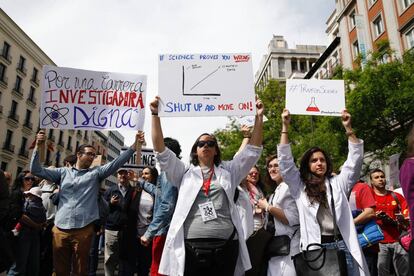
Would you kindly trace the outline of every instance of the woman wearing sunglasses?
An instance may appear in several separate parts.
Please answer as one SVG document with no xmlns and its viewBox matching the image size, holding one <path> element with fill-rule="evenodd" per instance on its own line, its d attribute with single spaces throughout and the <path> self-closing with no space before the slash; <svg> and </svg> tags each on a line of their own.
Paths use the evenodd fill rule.
<svg viewBox="0 0 414 276">
<path fill-rule="evenodd" d="M 152 115 L 152 138 L 155 151 L 162 171 L 166 172 L 168 178 L 172 184 L 178 187 L 179 192 L 176 207 L 167 236 L 159 270 L 159 274 L 170 275 L 233 275 L 237 263 L 245 271 L 251 267 L 248 253 L 244 238 L 241 221 L 234 203 L 234 194 L 238 185 L 258 160 L 262 150 L 263 104 L 259 99 L 256 103 L 257 112 L 255 120 L 255 124 L 249 144 L 231 161 L 221 161 L 219 148 L 216 139 L 213 135 L 205 133 L 198 137 L 191 149 L 190 160 L 191 165 L 187 166 L 177 158 L 175 154 L 164 146 L 161 124 L 158 115 L 159 96 L 150 105 Z"/>
</svg>

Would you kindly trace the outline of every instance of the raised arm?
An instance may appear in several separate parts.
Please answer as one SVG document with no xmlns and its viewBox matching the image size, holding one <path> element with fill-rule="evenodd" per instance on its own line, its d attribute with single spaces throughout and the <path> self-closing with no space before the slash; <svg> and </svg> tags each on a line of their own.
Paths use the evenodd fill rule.
<svg viewBox="0 0 414 276">
<path fill-rule="evenodd" d="M 344 110 L 341 117 L 344 128 L 348 137 L 348 147 L 349 149 L 347 159 L 343 165 L 341 171 L 341 173 L 337 176 L 338 182 L 344 192 L 348 194 L 352 189 L 352 188 L 359 178 L 362 166 L 363 160 L 363 141 L 357 138 L 352 129 L 351 122 L 351 115 L 345 110 Z"/>
<path fill-rule="evenodd" d="M 135 163 L 138 165 L 140 165 L 142 161 L 141 150 L 142 150 L 142 146 L 145 142 L 145 133 L 142 131 L 138 131 L 138 132 L 136 135 L 136 144 L 135 142 L 136 158 Z"/>
<path fill-rule="evenodd" d="M 159 96 L 156 96 L 154 100 L 150 103 L 150 108 L 152 116 L 152 130 L 151 132 L 154 151 L 159 152 L 159 153 L 164 151 L 165 149 L 164 139 L 161 124 L 160 119 L 158 115 L 159 106 L 160 98 Z"/>
<path fill-rule="evenodd" d="M 259 98 L 256 102 L 256 112 L 254 128 L 253 129 L 249 143 L 251 145 L 257 146 L 261 146 L 262 145 L 263 137 L 263 118 L 264 106 L 261 100 Z"/>
<path fill-rule="evenodd" d="M 280 142 L 278 146 L 277 151 L 278 158 L 280 171 L 284 181 L 288 186 L 291 194 L 294 199 L 298 198 L 300 194 L 300 190 L 303 189 L 299 171 L 294 162 L 294 161 L 288 137 L 288 131 L 291 119 L 289 111 L 286 109 L 284 109 L 281 115 L 282 119 L 282 128 Z"/>
<path fill-rule="evenodd" d="M 30 165 L 30 171 L 35 175 L 42 178 L 56 183 L 60 183 L 61 173 L 58 171 L 61 169 L 51 169 L 43 168 L 40 163 L 39 156 L 39 148 L 43 146 L 44 144 L 46 139 L 44 130 L 40 130 L 38 134 L 36 136 L 36 142 L 35 147 L 33 151 L 31 160 Z"/>
</svg>

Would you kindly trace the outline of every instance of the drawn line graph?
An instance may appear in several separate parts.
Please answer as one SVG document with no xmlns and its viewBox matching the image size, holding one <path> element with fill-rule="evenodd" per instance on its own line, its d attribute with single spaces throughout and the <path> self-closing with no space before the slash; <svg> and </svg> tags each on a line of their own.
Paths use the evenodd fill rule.
<svg viewBox="0 0 414 276">
<path fill-rule="evenodd" d="M 185 96 L 221 96 L 221 94 L 219 93 L 186 93 L 185 88 L 185 79 L 186 81 L 185 69 L 183 65 L 182 67 L 182 94 Z M 219 71 L 220 67 L 220 66 L 205 76 L 193 85 L 190 89 L 190 91 L 191 91 L 208 79 L 212 76 L 217 72 Z"/>
</svg>

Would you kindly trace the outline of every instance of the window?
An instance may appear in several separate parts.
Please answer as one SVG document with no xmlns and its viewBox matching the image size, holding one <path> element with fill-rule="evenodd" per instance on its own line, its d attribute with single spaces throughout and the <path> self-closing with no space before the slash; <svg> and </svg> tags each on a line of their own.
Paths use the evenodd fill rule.
<svg viewBox="0 0 414 276">
<path fill-rule="evenodd" d="M 32 126 L 30 122 L 30 119 L 32 115 L 32 111 L 28 109 L 26 111 L 25 121 L 24 122 L 24 126 L 29 127 L 31 130 Z"/>
<path fill-rule="evenodd" d="M 68 138 L 67 148 L 68 150 L 72 150 L 72 144 L 71 146 L 72 142 L 72 138 L 70 135 Z"/>
<path fill-rule="evenodd" d="M 414 28 L 413 28 L 405 34 L 406 39 L 407 43 L 407 49 L 410 49 L 414 47 Z"/>
<path fill-rule="evenodd" d="M 278 66 L 279 78 L 284 78 L 285 76 L 285 59 L 283 58 L 278 58 Z"/>
<path fill-rule="evenodd" d="M 34 103 L 36 102 L 35 99 L 35 92 L 36 94 L 35 89 L 32 85 L 30 88 L 30 89 L 28 97 L 28 100 Z"/>
<path fill-rule="evenodd" d="M 384 31 L 384 27 L 381 15 L 379 15 L 373 22 L 373 26 L 374 30 L 375 38 L 379 37 Z"/>
<path fill-rule="evenodd" d="M 16 76 L 16 80 L 14 90 L 18 92 L 21 92 L 21 86 L 22 78 L 18 76 Z"/>
<path fill-rule="evenodd" d="M 359 49 L 358 41 L 356 41 L 352 44 L 354 59 L 356 59 L 357 58 L 360 52 Z"/>
<path fill-rule="evenodd" d="M 22 56 L 20 56 L 18 66 L 17 68 L 21 71 L 24 72 L 25 70 L 25 65 L 26 59 Z"/>
<path fill-rule="evenodd" d="M 414 0 L 401 0 L 402 4 L 402 6 L 403 10 L 407 9 L 413 2 L 414 4 Z"/>
<path fill-rule="evenodd" d="M 1 170 L 6 171 L 7 171 L 7 167 L 8 163 L 6 162 L 1 162 Z"/>
<path fill-rule="evenodd" d="M 38 74 L 38 71 L 34 66 L 31 80 L 36 83 L 38 82 L 37 78 Z"/>
<path fill-rule="evenodd" d="M 10 52 L 10 45 L 6 42 L 4 42 L 3 46 L 2 55 L 5 59 L 10 61 L 9 50 Z"/>
<path fill-rule="evenodd" d="M 20 146 L 19 154 L 27 157 L 28 155 L 27 150 L 26 152 L 27 143 L 27 139 L 28 138 L 22 137 L 21 148 Z"/>
<path fill-rule="evenodd" d="M 355 10 L 354 11 L 353 9 L 349 15 L 349 21 L 350 29 L 352 29 L 356 26 L 356 22 L 355 17 L 356 13 Z"/>
<path fill-rule="evenodd" d="M 53 129 L 50 129 L 49 132 L 48 139 L 52 140 L 53 142 L 55 138 L 54 139 L 53 133 Z"/>
<path fill-rule="evenodd" d="M 374 3 L 375 5 L 375 2 L 378 0 L 369 0 L 369 4 L 371 7 Z"/>
<path fill-rule="evenodd" d="M 0 81 L 6 82 L 5 81 L 5 76 L 6 68 L 7 68 L 4 64 L 0 63 Z"/>
<path fill-rule="evenodd" d="M 17 113 L 18 103 L 16 101 L 12 100 L 12 102 L 10 112 L 9 117 L 14 118 L 15 118 L 15 117 Z"/>
<path fill-rule="evenodd" d="M 7 130 L 6 137 L 3 147 L 3 148 L 8 149 L 12 148 L 11 147 L 11 144 L 13 133 L 11 130 Z"/>
</svg>

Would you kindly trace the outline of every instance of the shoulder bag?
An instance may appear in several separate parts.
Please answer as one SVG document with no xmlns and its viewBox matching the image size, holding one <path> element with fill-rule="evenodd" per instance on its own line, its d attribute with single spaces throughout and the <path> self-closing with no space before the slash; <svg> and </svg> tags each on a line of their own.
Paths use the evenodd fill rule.
<svg viewBox="0 0 414 276">
<path fill-rule="evenodd" d="M 411 231 L 410 227 L 405 227 L 398 223 L 398 226 L 400 231 L 399 242 L 403 249 L 408 252 L 409 251 L 409 247 L 412 239 L 411 235 Z M 397 196 L 394 192 L 391 192 L 391 194 L 397 203 L 399 211 L 400 214 L 402 209 L 401 207 L 401 204 Z"/>
<path fill-rule="evenodd" d="M 338 248 L 330 249 L 325 248 L 322 244 L 313 243 L 308 245 L 306 249 L 293 257 L 295 269 L 298 276 L 348 276 L 346 262 L 345 251 Z M 337 229 L 335 208 L 331 183 L 329 183 L 331 194 L 331 200 L 334 229 L 334 237 L 336 244 L 339 241 Z"/>
</svg>

